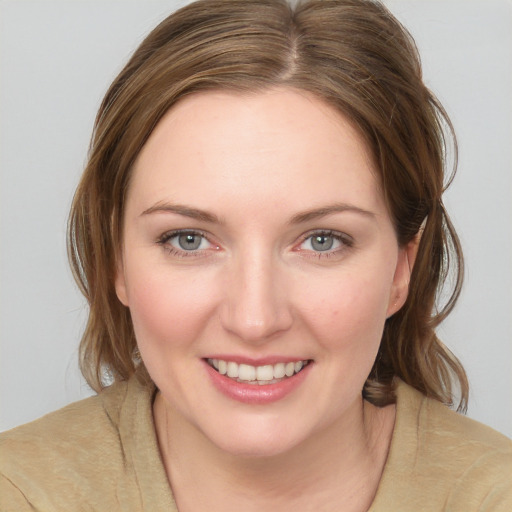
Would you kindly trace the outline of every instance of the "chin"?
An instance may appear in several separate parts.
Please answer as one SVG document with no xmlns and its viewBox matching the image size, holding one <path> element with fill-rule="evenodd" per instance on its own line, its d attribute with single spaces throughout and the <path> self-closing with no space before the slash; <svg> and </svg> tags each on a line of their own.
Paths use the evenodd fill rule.
<svg viewBox="0 0 512 512">
<path fill-rule="evenodd" d="M 224 452 L 236 457 L 259 458 L 276 457 L 291 452 L 303 444 L 313 433 L 308 429 L 300 428 L 300 421 L 296 420 L 290 423 L 283 421 L 283 417 L 269 417 L 262 413 L 257 415 L 252 414 L 249 418 L 234 419 L 229 425 L 221 424 L 212 430 L 211 425 L 201 432 L 211 443 Z"/>
<path fill-rule="evenodd" d="M 223 439 L 215 444 L 224 452 L 236 457 L 256 459 L 261 458 L 261 459 L 277 457 L 293 450 L 299 443 L 295 443 L 289 437 L 283 436 L 277 437 L 272 433 L 268 435 L 254 436 L 234 436 L 229 439 Z"/>
</svg>

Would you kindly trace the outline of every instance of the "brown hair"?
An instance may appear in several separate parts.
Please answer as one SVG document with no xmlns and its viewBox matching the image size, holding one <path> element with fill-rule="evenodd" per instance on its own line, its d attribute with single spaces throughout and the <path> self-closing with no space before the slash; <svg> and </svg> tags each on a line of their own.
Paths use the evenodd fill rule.
<svg viewBox="0 0 512 512">
<path fill-rule="evenodd" d="M 170 15 L 148 35 L 110 87 L 97 115 L 87 167 L 79 184 L 70 213 L 68 239 L 70 259 L 75 276 L 91 310 L 80 348 L 82 373 L 96 391 L 104 387 L 106 373 L 114 380 L 128 379 L 142 363 L 136 356 L 136 342 L 128 309 L 118 301 L 114 287 L 116 258 L 121 242 L 121 224 L 132 164 L 161 117 L 180 99 L 200 91 L 219 89 L 250 93 L 282 85 L 310 92 L 333 106 L 358 127 L 374 157 L 380 176 L 384 195 L 401 245 L 409 242 L 422 233 L 406 304 L 386 322 L 379 353 L 364 388 L 364 396 L 377 406 L 394 402 L 393 380 L 396 375 L 426 395 L 452 405 L 454 384 L 458 385 L 461 398 L 459 408 L 465 408 L 469 386 L 461 364 L 437 338 L 435 328 L 453 308 L 462 284 L 462 255 L 458 239 L 443 206 L 445 156 L 450 138 L 457 156 L 453 128 L 442 106 L 422 82 L 420 60 L 412 37 L 378 0 L 309 0 L 292 7 L 284 0 L 199 0 Z M 452 288 L 445 305 L 437 307 L 436 303 L 452 269 Z"/>
</svg>

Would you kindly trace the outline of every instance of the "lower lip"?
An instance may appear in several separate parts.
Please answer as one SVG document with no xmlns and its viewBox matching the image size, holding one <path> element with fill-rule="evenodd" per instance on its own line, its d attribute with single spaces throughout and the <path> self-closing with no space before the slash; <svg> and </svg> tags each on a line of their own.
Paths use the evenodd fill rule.
<svg viewBox="0 0 512 512">
<path fill-rule="evenodd" d="M 264 385 L 240 383 L 233 379 L 221 374 L 204 361 L 207 370 L 210 378 L 217 389 L 227 397 L 240 402 L 250 404 L 267 404 L 278 401 L 282 399 L 297 389 L 306 378 L 313 365 L 311 362 L 303 368 L 300 372 L 277 383 Z"/>
</svg>

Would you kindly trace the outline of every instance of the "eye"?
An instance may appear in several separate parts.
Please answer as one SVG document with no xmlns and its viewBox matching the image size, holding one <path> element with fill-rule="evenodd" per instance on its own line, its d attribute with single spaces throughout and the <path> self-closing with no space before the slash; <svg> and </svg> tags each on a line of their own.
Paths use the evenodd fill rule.
<svg viewBox="0 0 512 512">
<path fill-rule="evenodd" d="M 209 243 L 204 236 L 198 233 L 190 232 L 184 233 L 177 234 L 169 238 L 168 242 L 174 247 L 186 251 L 192 251 L 204 249 L 208 248 L 210 244 Z"/>
<path fill-rule="evenodd" d="M 340 242 L 331 235 L 321 234 L 317 234 L 311 236 L 306 239 L 304 243 L 307 249 L 317 251 L 328 251 L 340 245 Z"/>
<path fill-rule="evenodd" d="M 211 243 L 203 232 L 188 230 L 179 230 L 165 233 L 157 240 L 158 244 L 163 246 L 170 254 L 177 256 L 186 256 L 199 255 L 203 251 L 211 249 L 219 249 L 219 247 Z"/>
<path fill-rule="evenodd" d="M 351 247 L 353 243 L 351 237 L 343 233 L 332 231 L 320 231 L 305 235 L 302 241 L 298 247 L 298 251 L 308 251 L 319 254 L 318 256 L 324 255 L 325 256 L 336 254 L 346 248 Z"/>
</svg>

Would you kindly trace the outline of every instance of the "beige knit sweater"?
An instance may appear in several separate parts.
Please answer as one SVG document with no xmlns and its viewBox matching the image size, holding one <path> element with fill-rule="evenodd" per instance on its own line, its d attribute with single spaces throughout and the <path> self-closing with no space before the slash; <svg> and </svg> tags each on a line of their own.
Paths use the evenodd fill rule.
<svg viewBox="0 0 512 512">
<path fill-rule="evenodd" d="M 177 510 L 159 453 L 152 417 L 151 406 L 154 390 L 145 388 L 134 378 L 127 382 L 115 384 L 98 395 L 70 405 L 33 422 L 0 434 L 0 512 L 43 511 L 125 511 L 172 512 Z M 371 512 L 432 511 L 470 512 L 475 511 L 512 512 L 512 441 L 489 428 L 456 413 L 400 382 L 397 391 L 397 416 L 389 455 Z"/>
</svg>

